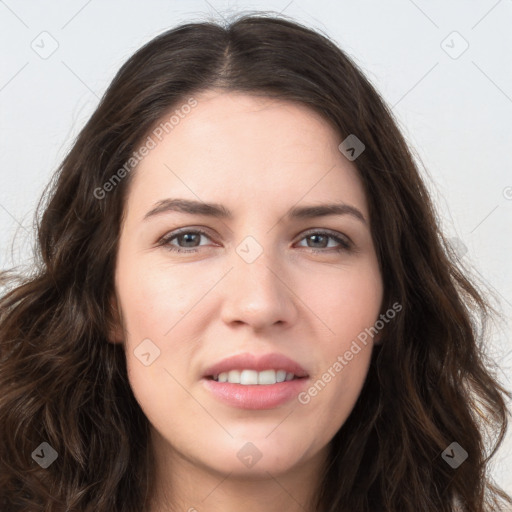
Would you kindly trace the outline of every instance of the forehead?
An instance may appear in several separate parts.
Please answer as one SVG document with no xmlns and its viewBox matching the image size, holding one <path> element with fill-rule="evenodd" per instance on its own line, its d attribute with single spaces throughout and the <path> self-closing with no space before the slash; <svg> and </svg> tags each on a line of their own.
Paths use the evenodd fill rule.
<svg viewBox="0 0 512 512">
<path fill-rule="evenodd" d="M 335 131 L 325 119 L 312 109 L 301 103 L 251 95 L 238 92 L 225 92 L 214 90 L 207 91 L 196 97 L 197 105 L 180 123 L 180 135 L 184 137 L 191 136 L 200 136 L 213 137 L 218 133 L 219 137 L 215 137 L 215 145 L 221 136 L 242 142 L 242 147 L 249 150 L 258 144 L 265 144 L 269 149 L 277 152 L 278 147 L 284 149 L 288 145 L 301 145 L 302 152 L 307 152 L 308 147 L 301 142 L 327 144 L 339 138 Z"/>
<path fill-rule="evenodd" d="M 347 200 L 366 212 L 366 201 L 356 166 L 342 155 L 338 148 L 341 141 L 338 132 L 315 111 L 301 104 L 240 93 L 227 93 L 214 90 L 194 96 L 197 105 L 176 117 L 173 126 L 163 124 L 181 107 L 176 105 L 155 125 L 168 128 L 159 139 L 150 133 L 156 145 L 137 165 L 128 200 L 145 206 L 169 195 L 186 197 L 222 203 L 246 201 L 258 204 L 261 209 L 264 205 L 261 201 L 283 203 L 289 206 L 304 199 L 312 201 Z"/>
</svg>

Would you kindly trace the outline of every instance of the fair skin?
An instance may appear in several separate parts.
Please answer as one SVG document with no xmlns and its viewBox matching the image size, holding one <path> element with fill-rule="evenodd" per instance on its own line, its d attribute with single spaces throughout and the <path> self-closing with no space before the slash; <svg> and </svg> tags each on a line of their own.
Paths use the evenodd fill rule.
<svg viewBox="0 0 512 512">
<path fill-rule="evenodd" d="M 378 320 L 384 288 L 371 235 L 367 201 L 355 166 L 337 149 L 342 139 L 326 121 L 305 106 L 242 94 L 210 91 L 194 96 L 199 104 L 139 163 L 129 189 L 116 262 L 116 303 L 122 322 L 110 341 L 125 344 L 129 380 L 135 396 L 151 425 L 151 439 L 156 461 L 156 492 L 150 511 L 247 512 L 309 511 L 307 504 L 320 483 L 319 477 L 328 455 L 328 444 L 350 414 L 365 382 L 375 337 L 307 404 L 293 399 L 277 407 L 253 411 L 222 403 L 203 385 L 202 372 L 213 363 L 233 354 L 279 352 L 298 362 L 309 374 L 306 390 L 315 383 L 362 332 Z M 233 213 L 231 220 L 169 210 L 143 219 L 158 202 L 171 197 L 221 204 Z M 288 220 L 284 215 L 291 207 L 342 202 L 360 211 L 364 221 L 350 214 Z M 250 264 L 235 250 L 247 236 L 252 236 L 264 252 Z M 159 348 L 160 355 L 146 367 L 133 352 L 146 338 Z M 249 468 L 236 454 L 249 442 L 256 446 L 262 458 Z M 183 227 L 190 234 L 168 240 L 167 246 L 158 246 L 157 241 Z M 352 250 L 347 250 L 332 237 L 313 233 L 324 230 L 351 242 Z M 207 236 L 189 232 L 199 228 L 207 232 Z M 169 247 L 180 248 L 183 253 L 169 251 Z"/>
</svg>

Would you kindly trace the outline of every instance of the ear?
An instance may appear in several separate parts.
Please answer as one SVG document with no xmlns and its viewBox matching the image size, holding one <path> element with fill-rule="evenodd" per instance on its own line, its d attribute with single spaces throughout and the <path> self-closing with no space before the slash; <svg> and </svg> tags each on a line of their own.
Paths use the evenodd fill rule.
<svg viewBox="0 0 512 512">
<path fill-rule="evenodd" d="M 115 344 L 124 342 L 124 332 L 122 324 L 118 301 L 114 293 L 112 295 L 109 302 L 110 308 L 110 314 L 108 318 L 108 341 Z"/>
<path fill-rule="evenodd" d="M 380 331 L 379 331 L 373 339 L 373 344 L 376 345 L 381 345 L 383 342 L 383 334 L 382 330 Z"/>
</svg>

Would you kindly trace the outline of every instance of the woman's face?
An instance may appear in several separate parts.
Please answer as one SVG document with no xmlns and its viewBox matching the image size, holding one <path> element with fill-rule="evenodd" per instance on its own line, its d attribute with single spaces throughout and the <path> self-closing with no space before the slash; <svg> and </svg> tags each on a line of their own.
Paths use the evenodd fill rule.
<svg viewBox="0 0 512 512">
<path fill-rule="evenodd" d="M 195 466 L 223 472 L 248 475 L 281 474 L 326 455 L 329 442 L 347 419 L 363 387 L 375 338 L 361 335 L 378 320 L 384 290 L 372 239 L 366 198 L 355 167 L 338 149 L 341 139 L 328 123 L 307 107 L 240 94 L 209 91 L 195 97 L 197 104 L 171 130 L 152 132 L 147 153 L 136 168 L 129 191 L 120 240 L 115 277 L 117 301 L 124 328 L 111 336 L 114 342 L 124 341 L 130 383 L 136 398 L 152 426 L 157 455 L 175 455 Z M 325 215 L 305 209 L 330 204 L 350 206 L 344 213 Z M 283 369 L 303 378 L 267 384 L 283 377 Z M 214 382 L 211 375 L 229 371 L 230 382 Z M 247 358 L 211 369 L 227 358 L 240 355 Z M 243 383 L 235 384 L 238 369 Z M 220 208 L 231 215 L 219 216 Z"/>
</svg>

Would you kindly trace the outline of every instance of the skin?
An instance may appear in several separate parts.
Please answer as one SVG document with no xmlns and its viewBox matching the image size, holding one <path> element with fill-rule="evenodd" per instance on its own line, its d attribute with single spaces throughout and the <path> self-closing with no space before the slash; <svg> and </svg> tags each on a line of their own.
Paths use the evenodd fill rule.
<svg viewBox="0 0 512 512">
<path fill-rule="evenodd" d="M 374 325 L 379 316 L 383 294 L 382 280 L 371 234 L 366 197 L 355 166 L 339 152 L 340 137 L 326 121 L 306 106 L 243 94 L 211 90 L 195 97 L 199 104 L 138 164 L 128 193 L 116 264 L 114 301 L 121 323 L 111 335 L 111 343 L 124 343 L 130 384 L 137 400 L 151 424 L 151 439 L 155 454 L 157 490 L 150 511 L 297 511 L 312 510 L 307 505 L 318 485 L 331 440 L 349 416 L 362 389 L 376 336 L 306 405 L 294 399 L 274 409 L 245 410 L 225 405 L 205 389 L 200 377 L 207 366 L 233 354 L 279 352 L 297 361 L 310 374 L 310 386 L 325 373 L 364 329 Z M 181 198 L 219 203 L 233 211 L 232 220 L 169 211 L 143 220 L 158 201 L 168 198 Z M 288 221 L 283 217 L 290 207 L 343 201 L 359 210 L 367 223 L 347 214 Z M 235 250 L 249 234 L 260 244 L 263 253 L 249 264 Z M 133 352 L 148 337 L 161 353 L 149 366 L 143 365 Z M 246 467 L 236 453 L 250 441 L 263 456 L 254 466 Z M 176 237 L 165 247 L 156 243 L 179 228 L 204 229 L 209 236 L 189 234 L 187 239 Z M 314 231 L 326 229 L 352 242 L 352 250 L 335 251 L 342 246 L 332 238 L 311 236 Z M 169 246 L 199 252 L 170 252 Z"/>
</svg>

